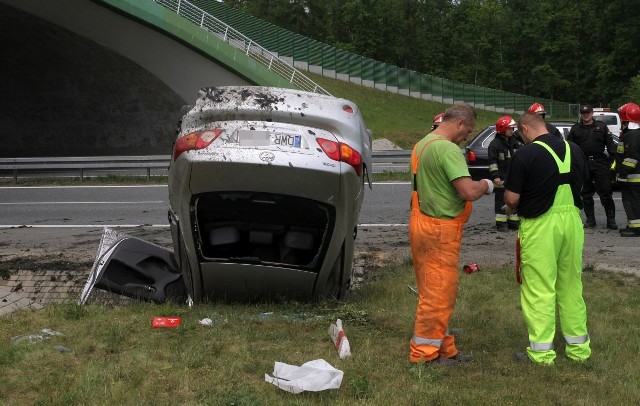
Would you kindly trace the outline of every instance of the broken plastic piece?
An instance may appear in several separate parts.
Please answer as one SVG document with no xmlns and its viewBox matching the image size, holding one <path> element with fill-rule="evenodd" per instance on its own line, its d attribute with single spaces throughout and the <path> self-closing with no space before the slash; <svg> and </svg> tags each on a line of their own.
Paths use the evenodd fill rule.
<svg viewBox="0 0 640 406">
<path fill-rule="evenodd" d="M 350 356 L 351 356 L 350 345 L 342 326 L 342 321 L 339 319 L 337 319 L 336 323 L 332 323 L 329 328 L 329 333 L 333 341 L 339 356 L 342 360 Z"/>
<path fill-rule="evenodd" d="M 210 326 L 213 324 L 213 320 L 209 318 L 205 318 L 199 321 L 199 322 L 201 325 Z"/>
<path fill-rule="evenodd" d="M 46 328 L 42 329 L 40 333 L 26 335 L 13 337 L 11 340 L 12 344 L 17 344 L 21 342 L 25 342 L 34 343 L 39 342 L 50 339 L 52 335 L 53 336 L 62 336 L 63 334 L 57 331 L 50 329 Z"/>
</svg>

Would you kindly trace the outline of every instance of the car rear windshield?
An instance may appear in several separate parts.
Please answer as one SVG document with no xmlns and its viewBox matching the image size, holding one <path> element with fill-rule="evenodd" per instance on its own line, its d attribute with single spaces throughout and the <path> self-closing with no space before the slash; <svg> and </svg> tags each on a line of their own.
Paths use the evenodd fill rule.
<svg viewBox="0 0 640 406">
<path fill-rule="evenodd" d="M 261 263 L 319 271 L 331 236 L 335 219 L 335 208 L 314 200 L 299 197 L 266 193 L 244 192 L 212 192 L 199 195 L 195 197 L 196 234 L 200 247 L 200 255 L 203 260 L 248 263 Z"/>
<path fill-rule="evenodd" d="M 603 116 L 594 115 L 594 119 L 595 119 L 604 123 L 607 125 L 617 125 L 618 121 L 617 116 L 613 115 L 601 115 Z"/>
</svg>

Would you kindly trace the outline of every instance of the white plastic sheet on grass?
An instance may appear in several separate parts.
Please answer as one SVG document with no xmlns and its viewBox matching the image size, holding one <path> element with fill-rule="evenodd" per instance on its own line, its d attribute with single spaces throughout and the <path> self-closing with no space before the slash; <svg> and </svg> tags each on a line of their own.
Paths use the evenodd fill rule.
<svg viewBox="0 0 640 406">
<path fill-rule="evenodd" d="M 265 373 L 265 381 L 274 385 L 283 390 L 296 394 L 306 391 L 321 391 L 329 389 L 336 389 L 340 387 L 343 376 L 343 371 L 337 369 L 332 366 L 323 359 L 318 359 L 304 363 L 300 366 L 291 365 L 280 362 L 275 362 L 273 374 L 273 378 Z"/>
</svg>

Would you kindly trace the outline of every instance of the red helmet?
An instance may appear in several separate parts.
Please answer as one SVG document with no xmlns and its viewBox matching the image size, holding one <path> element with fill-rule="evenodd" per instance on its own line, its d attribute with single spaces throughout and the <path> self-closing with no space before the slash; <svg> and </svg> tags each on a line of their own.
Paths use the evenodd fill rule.
<svg viewBox="0 0 640 406">
<path fill-rule="evenodd" d="M 499 133 L 504 133 L 509 127 L 513 128 L 516 126 L 516 122 L 509 116 L 502 116 L 497 120 L 496 125 L 496 131 Z"/>
<path fill-rule="evenodd" d="M 621 121 L 626 122 L 631 122 L 640 123 L 640 107 L 636 104 L 631 102 L 625 104 L 619 108 L 620 117 Z"/>
<path fill-rule="evenodd" d="M 433 120 L 433 124 L 437 126 L 438 125 L 441 123 L 442 123 L 444 117 L 444 113 L 440 113 L 436 115 Z"/>
<path fill-rule="evenodd" d="M 533 103 L 528 109 L 528 111 L 533 113 L 540 114 L 547 114 L 543 105 L 539 103 Z"/>
</svg>

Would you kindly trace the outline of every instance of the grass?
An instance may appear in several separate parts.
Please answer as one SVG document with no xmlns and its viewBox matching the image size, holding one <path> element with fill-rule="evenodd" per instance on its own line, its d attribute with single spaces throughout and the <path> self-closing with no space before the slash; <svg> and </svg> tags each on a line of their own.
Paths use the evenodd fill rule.
<svg viewBox="0 0 640 406">
<path fill-rule="evenodd" d="M 640 365 L 636 360 L 640 347 L 640 278 L 598 271 L 583 274 L 593 355 L 586 364 L 575 363 L 564 358 L 560 333 L 555 343 L 559 354 L 554 367 L 542 367 L 514 362 L 513 351 L 523 350 L 528 341 L 519 305 L 519 293 L 511 270 L 505 268 L 460 275 L 459 297 L 451 328 L 461 329 L 456 338 L 460 349 L 475 354 L 475 362 L 451 368 L 413 365 L 408 362 L 408 341 L 412 334 L 416 297 L 407 287 L 416 285 L 411 267 L 407 261 L 387 269 L 342 302 L 258 304 L 203 304 L 191 309 L 171 304 L 161 305 L 138 304 L 122 307 L 51 305 L 40 311 L 22 311 L 2 317 L 0 327 L 0 375 L 4 381 L 0 388 L 0 404 L 205 404 L 228 405 L 315 404 L 319 405 L 500 404 L 637 404 L 640 399 Z M 275 361 L 298 365 L 320 357 L 345 373 L 340 389 L 292 395 L 264 382 L 264 374 L 271 375 Z M 340 361 L 327 332 L 331 320 L 341 317 L 354 356 Z M 45 342 L 10 345 L 11 337 L 35 332 L 48 327 L 65 334 Z M 175 329 L 150 329 L 151 318 L 161 316 L 182 316 L 183 325 Z M 215 321 L 210 328 L 197 322 L 207 316 Z M 63 345 L 72 351 L 65 354 L 54 350 L 55 345 Z"/>
</svg>

